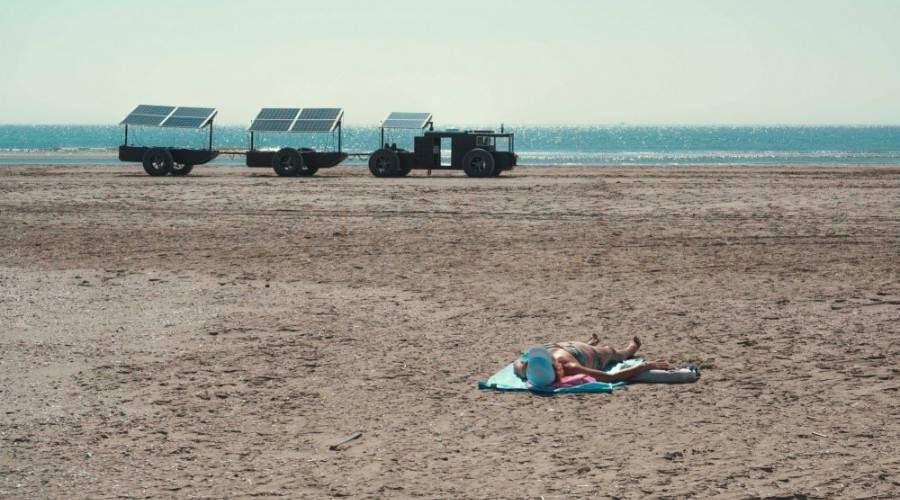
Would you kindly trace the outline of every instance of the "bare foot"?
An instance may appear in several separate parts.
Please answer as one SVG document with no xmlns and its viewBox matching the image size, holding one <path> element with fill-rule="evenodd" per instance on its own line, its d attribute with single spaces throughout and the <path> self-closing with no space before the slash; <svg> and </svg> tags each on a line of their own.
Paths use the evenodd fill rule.
<svg viewBox="0 0 900 500">
<path fill-rule="evenodd" d="M 625 350 L 629 357 L 633 357 L 640 348 L 642 343 L 638 336 L 634 336 L 631 341 L 629 345 L 627 346 Z"/>
</svg>

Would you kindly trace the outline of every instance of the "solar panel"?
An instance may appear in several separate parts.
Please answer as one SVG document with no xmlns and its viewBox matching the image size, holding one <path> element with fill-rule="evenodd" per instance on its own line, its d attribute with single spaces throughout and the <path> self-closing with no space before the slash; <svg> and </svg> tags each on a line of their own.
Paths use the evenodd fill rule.
<svg viewBox="0 0 900 500">
<path fill-rule="evenodd" d="M 304 108 L 299 115 L 300 120 L 320 119 L 325 120 L 334 120 L 342 114 L 342 110 L 339 108 Z"/>
<path fill-rule="evenodd" d="M 151 105 L 139 105 L 124 119 L 120 123 L 120 125 L 128 125 L 191 128 L 201 128 L 209 124 L 218 112 L 215 108 L 182 107 Z"/>
<path fill-rule="evenodd" d="M 336 124 L 334 120 L 297 120 L 290 131 L 293 132 L 329 132 L 333 130 L 333 125 Z"/>
<path fill-rule="evenodd" d="M 265 120 L 276 119 L 289 120 L 293 121 L 300 112 L 300 108 L 263 108 L 256 117 L 256 120 Z"/>
<path fill-rule="evenodd" d="M 208 117 L 215 112 L 214 108 L 186 107 L 178 107 L 172 114 L 172 116 L 181 117 L 187 117 L 204 118 Z"/>
<path fill-rule="evenodd" d="M 158 126 L 177 108 L 170 106 L 144 105 L 138 105 L 133 111 L 120 122 L 120 125 L 131 125 L 154 126 Z"/>
<path fill-rule="evenodd" d="M 163 127 L 188 128 L 201 128 L 204 124 L 207 118 L 203 117 L 187 117 L 171 116 L 160 125 Z"/>
<path fill-rule="evenodd" d="M 380 126 L 383 128 L 399 128 L 422 129 L 432 120 L 432 113 L 393 112 L 388 114 L 386 118 L 382 122 Z"/>
<path fill-rule="evenodd" d="M 156 115 L 151 115 L 129 114 L 119 125 L 153 126 L 159 126 L 160 124 L 166 117 L 165 115 L 160 116 Z"/>
<path fill-rule="evenodd" d="M 340 108 L 263 108 L 251 124 L 249 130 L 253 132 L 329 132 L 334 130 L 342 118 L 344 111 Z"/>
<path fill-rule="evenodd" d="M 158 115 L 166 116 L 176 109 L 174 106 L 167 106 L 145 105 L 139 105 L 131 114 Z"/>
</svg>

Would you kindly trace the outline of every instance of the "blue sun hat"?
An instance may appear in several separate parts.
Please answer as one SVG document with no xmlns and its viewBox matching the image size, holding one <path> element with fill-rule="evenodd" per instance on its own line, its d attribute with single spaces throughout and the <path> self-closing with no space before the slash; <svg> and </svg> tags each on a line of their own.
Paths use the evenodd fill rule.
<svg viewBox="0 0 900 500">
<path fill-rule="evenodd" d="M 526 370 L 526 375 L 529 382 L 536 387 L 541 387 L 550 385 L 555 381 L 556 375 L 549 350 L 543 347 L 533 347 L 528 351 L 527 356 L 528 364 Z"/>
</svg>

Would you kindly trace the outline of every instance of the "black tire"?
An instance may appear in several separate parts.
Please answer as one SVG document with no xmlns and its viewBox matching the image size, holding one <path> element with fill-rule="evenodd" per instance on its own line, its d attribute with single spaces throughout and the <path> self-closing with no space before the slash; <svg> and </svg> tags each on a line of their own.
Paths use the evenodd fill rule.
<svg viewBox="0 0 900 500">
<path fill-rule="evenodd" d="M 191 172 L 195 165 L 185 164 L 174 164 L 171 170 L 171 175 L 176 176 L 186 176 Z"/>
<path fill-rule="evenodd" d="M 402 168 L 397 172 L 397 177 L 404 177 L 408 175 L 411 171 L 413 169 L 409 168 Z"/>
<path fill-rule="evenodd" d="M 375 177 L 394 177 L 398 175 L 400 171 L 400 160 L 398 154 L 390 149 L 384 148 L 378 150 L 371 154 L 368 162 L 370 171 Z"/>
<path fill-rule="evenodd" d="M 483 149 L 473 149 L 467 153 L 463 158 L 463 168 L 466 174 L 470 177 L 489 177 L 494 175 L 495 167 L 495 162 L 493 156 L 487 151 Z"/>
<path fill-rule="evenodd" d="M 297 149 L 286 147 L 279 150 L 273 157 L 273 167 L 276 173 L 280 176 L 298 176 L 303 169 L 303 159 Z"/>
<path fill-rule="evenodd" d="M 501 175 L 502 171 L 503 170 L 495 166 L 494 172 L 493 172 L 492 176 L 494 177 L 498 177 Z"/>
<path fill-rule="evenodd" d="M 173 158 L 171 153 L 168 149 L 162 148 L 149 148 L 144 154 L 142 158 L 143 167 L 146 173 L 151 176 L 165 176 L 171 172 L 174 164 Z"/>
</svg>

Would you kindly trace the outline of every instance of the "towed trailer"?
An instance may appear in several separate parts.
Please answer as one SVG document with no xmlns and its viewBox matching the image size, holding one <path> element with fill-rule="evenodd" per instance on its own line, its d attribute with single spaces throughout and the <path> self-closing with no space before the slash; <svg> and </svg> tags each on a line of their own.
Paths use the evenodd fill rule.
<svg viewBox="0 0 900 500">
<path fill-rule="evenodd" d="M 217 113 L 217 108 L 184 107 L 140 104 L 119 123 L 125 127 L 125 136 L 123 145 L 119 146 L 118 157 L 121 162 L 141 162 L 147 175 L 154 176 L 184 176 L 189 174 L 195 165 L 200 165 L 210 162 L 219 155 L 219 151 L 212 149 L 213 133 L 213 120 Z M 151 146 L 136 146 L 128 144 L 129 127 L 185 128 L 192 129 L 202 129 L 209 126 L 209 141 L 207 149 Z"/>
<path fill-rule="evenodd" d="M 250 150 L 246 152 L 246 163 L 247 167 L 272 168 L 280 176 L 313 176 L 319 169 L 334 167 L 347 158 L 348 154 L 341 151 L 343 108 L 263 108 L 258 114 L 249 127 L 250 137 Z M 273 133 L 337 133 L 337 151 L 319 151 L 306 147 L 282 147 L 277 150 L 267 150 L 255 149 L 255 135 L 262 132 Z"/>
<path fill-rule="evenodd" d="M 391 112 L 380 124 L 382 147 L 370 155 L 368 164 L 371 173 L 377 177 L 405 177 L 412 169 L 442 170 L 461 169 L 470 177 L 487 177 L 498 176 L 505 170 L 512 170 L 516 165 L 518 156 L 514 153 L 514 133 L 495 132 L 488 130 L 461 131 L 455 130 L 433 131 L 433 118 L 431 113 Z M 414 138 L 414 146 L 412 151 L 397 147 L 395 143 L 389 144 L 384 141 L 384 129 L 413 129 L 424 130 L 427 126 L 429 130 Z M 442 164 L 442 149 L 445 138 L 449 141 L 450 153 L 450 164 Z M 498 144 L 498 139 L 505 143 L 505 148 Z"/>
</svg>

